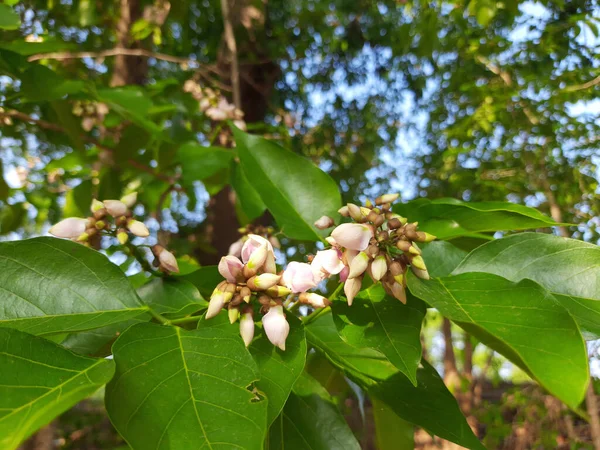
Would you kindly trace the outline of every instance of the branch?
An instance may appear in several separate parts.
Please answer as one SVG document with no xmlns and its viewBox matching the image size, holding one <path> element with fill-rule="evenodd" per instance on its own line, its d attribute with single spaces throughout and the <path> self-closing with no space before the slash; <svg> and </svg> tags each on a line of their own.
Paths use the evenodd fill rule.
<svg viewBox="0 0 600 450">
<path fill-rule="evenodd" d="M 44 59 L 63 60 L 73 59 L 92 58 L 96 59 L 101 58 L 119 56 L 128 56 L 152 58 L 180 64 L 195 65 L 199 66 L 198 61 L 186 58 L 178 57 L 161 53 L 155 53 L 145 49 L 115 48 L 96 52 L 56 52 L 35 54 L 29 57 L 27 61 L 31 62 Z"/>
<path fill-rule="evenodd" d="M 600 84 L 600 75 L 595 78 L 587 82 L 580 85 L 578 85 L 567 87 L 563 89 L 566 92 L 570 92 L 582 90 L 587 89 L 596 85 Z"/>
<path fill-rule="evenodd" d="M 237 47 L 230 15 L 228 0 L 221 0 L 221 6 L 224 24 L 225 40 L 231 56 L 231 67 L 230 74 L 233 93 L 233 100 L 236 108 L 241 109 L 241 99 L 238 62 Z"/>
</svg>

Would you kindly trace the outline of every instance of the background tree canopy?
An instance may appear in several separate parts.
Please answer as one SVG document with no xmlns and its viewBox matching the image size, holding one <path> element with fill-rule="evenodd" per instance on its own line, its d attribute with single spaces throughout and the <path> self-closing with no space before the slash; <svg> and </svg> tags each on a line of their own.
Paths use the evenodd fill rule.
<svg viewBox="0 0 600 450">
<path fill-rule="evenodd" d="M 231 152 L 234 142 L 230 126 L 243 127 L 312 160 L 339 184 L 344 202 L 397 190 L 405 201 L 425 196 L 431 201 L 444 198 L 478 202 L 504 201 L 537 207 L 560 224 L 559 234 L 598 244 L 600 237 L 600 189 L 598 185 L 600 158 L 600 60 L 600 7 L 595 0 L 550 1 L 482 0 L 433 1 L 392 0 L 231 0 L 113 0 L 98 2 L 88 0 L 5 0 L 0 6 L 0 240 L 38 236 L 63 217 L 88 215 L 90 198 L 117 198 L 136 190 L 139 194 L 135 212 L 153 231 L 152 243 L 167 245 L 179 256 L 182 273 L 218 262 L 246 225 L 270 227 L 282 220 L 261 197 L 239 165 L 245 154 Z M 435 314 L 428 313 L 425 346 L 447 375 L 458 372 L 469 382 L 499 380 L 506 361 Z M 492 238 L 495 227 L 475 226 L 467 210 L 462 221 L 435 225 L 462 253 Z M 283 252 L 292 260 L 315 250 L 314 243 L 291 243 L 286 237 L 310 241 L 315 230 L 282 228 Z M 114 246 L 105 249 L 129 276 L 139 272 L 140 263 Z M 331 379 L 327 389 L 359 403 L 347 384 Z M 327 364 L 315 365 L 314 376 L 327 381 Z M 462 409 L 469 415 L 478 406 L 471 397 Z M 419 202 L 404 211 L 417 217 Z M 455 203 L 442 199 L 438 208 L 452 208 Z M 470 232 L 451 235 L 456 227 Z M 268 168 L 255 176 L 270 177 Z M 428 366 L 419 375 L 431 376 Z M 497 441 L 513 431 L 508 427 Z"/>
</svg>

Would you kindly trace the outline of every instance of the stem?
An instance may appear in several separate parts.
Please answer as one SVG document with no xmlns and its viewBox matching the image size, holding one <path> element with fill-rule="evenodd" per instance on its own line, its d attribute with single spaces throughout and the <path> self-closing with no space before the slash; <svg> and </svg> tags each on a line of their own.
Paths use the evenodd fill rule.
<svg viewBox="0 0 600 450">
<path fill-rule="evenodd" d="M 164 325 L 170 325 L 171 323 L 170 321 L 166 319 L 161 315 L 159 314 L 150 307 L 148 307 L 148 312 L 160 323 Z"/>
<path fill-rule="evenodd" d="M 332 307 L 328 306 L 326 307 L 321 309 L 317 309 L 303 320 L 303 324 L 306 326 L 314 321 L 319 317 L 327 312 L 331 312 L 331 308 Z"/>
<path fill-rule="evenodd" d="M 187 317 L 171 320 L 168 322 L 172 325 L 175 325 L 193 322 L 197 321 L 203 318 L 201 317 L 203 316 L 191 316 Z"/>
<path fill-rule="evenodd" d="M 124 246 L 126 247 L 131 256 L 132 256 L 139 262 L 142 267 L 142 269 L 155 275 L 160 276 L 160 273 L 153 269 L 151 265 L 146 259 L 144 255 L 140 254 L 137 247 L 128 241 Z"/>
<path fill-rule="evenodd" d="M 332 301 L 338 298 L 339 295 L 343 288 L 344 285 L 345 284 L 340 282 L 340 283 L 329 297 L 329 300 Z"/>
</svg>

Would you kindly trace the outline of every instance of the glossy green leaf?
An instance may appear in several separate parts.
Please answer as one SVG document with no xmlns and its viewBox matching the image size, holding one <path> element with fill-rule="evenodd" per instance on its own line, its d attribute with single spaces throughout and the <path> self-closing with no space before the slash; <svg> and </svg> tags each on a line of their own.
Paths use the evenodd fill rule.
<svg viewBox="0 0 600 450">
<path fill-rule="evenodd" d="M 235 191 L 241 208 L 246 216 L 250 221 L 260 216 L 265 211 L 266 207 L 260 196 L 248 179 L 241 166 L 239 163 L 232 163 L 232 169 L 231 184 Z"/>
<path fill-rule="evenodd" d="M 422 256 L 426 264 L 430 276 L 435 277 L 441 277 L 450 275 L 466 256 L 467 252 L 446 241 L 434 241 L 428 244 L 423 244 L 419 247 L 422 249 Z"/>
<path fill-rule="evenodd" d="M 372 398 L 372 408 L 375 425 L 375 436 L 378 450 L 414 450 L 414 431 L 415 433 L 414 425 L 399 417 L 389 406 L 375 398 Z"/>
<path fill-rule="evenodd" d="M 589 243 L 542 233 L 522 233 L 493 241 L 473 251 L 453 273 L 458 274 L 468 272 L 483 272 L 492 273 L 516 282 L 525 279 L 532 279 L 551 292 L 571 314 L 585 333 L 587 338 L 594 339 L 600 337 L 600 247 Z"/>
<path fill-rule="evenodd" d="M 299 319 L 288 313 L 287 318 L 290 328 L 290 332 L 286 341 L 286 350 L 282 351 L 269 342 L 264 333 L 254 340 L 249 349 L 258 367 L 261 379 L 255 384 L 259 390 L 264 393 L 268 400 L 268 415 L 267 422 L 269 426 L 280 413 L 287 400 L 292 388 L 303 371 L 306 360 L 307 349 L 304 328 Z M 238 332 L 238 323 L 230 326 Z"/>
<path fill-rule="evenodd" d="M 554 221 L 537 210 L 521 205 L 505 202 L 486 202 L 470 203 L 448 198 L 435 200 L 421 199 L 394 206 L 394 211 L 408 218 L 410 222 L 418 221 L 420 229 L 433 234 L 440 239 L 450 239 L 461 236 L 471 236 L 479 233 L 503 230 L 519 230 L 553 226 L 557 225 Z"/>
<path fill-rule="evenodd" d="M 358 294 L 350 307 L 345 300 L 333 301 L 332 308 L 334 321 L 343 340 L 352 346 L 359 348 L 372 348 L 380 352 L 416 385 L 416 371 L 421 359 L 421 344 L 420 340 L 421 324 L 425 314 L 425 306 L 423 302 L 417 299 L 413 298 L 405 305 L 396 299 L 386 294 L 381 284 L 376 284 Z"/>
<path fill-rule="evenodd" d="M 105 357 L 112 354 L 112 343 L 128 328 L 133 325 L 140 323 L 149 322 L 152 318 L 151 314 L 146 314 L 131 320 L 115 323 L 107 326 L 70 334 L 59 342 L 62 346 L 74 352 L 82 355 L 100 357 Z M 59 335 L 52 335 L 46 338 L 52 338 Z"/>
<path fill-rule="evenodd" d="M 314 222 L 324 215 L 336 217 L 341 201 L 339 190 L 334 180 L 310 161 L 262 137 L 247 134 L 235 128 L 233 130 L 240 160 L 244 173 L 274 217 L 283 233 L 292 239 L 305 240 L 320 240 L 326 233 L 314 227 Z"/>
<path fill-rule="evenodd" d="M 155 311 L 167 318 L 173 318 L 182 317 L 191 314 L 207 307 L 208 303 L 204 300 L 195 286 L 189 282 L 180 278 L 156 278 L 142 286 L 137 290 L 138 294 L 144 303 L 148 305 Z"/>
<path fill-rule="evenodd" d="M 211 295 L 214 289 L 223 279 L 218 270 L 218 266 L 204 266 L 192 272 L 178 277 L 187 281 L 194 285 L 199 291 L 204 298 L 210 298 Z"/>
<path fill-rule="evenodd" d="M 589 376 L 586 348 L 575 321 L 551 294 L 533 281 L 526 280 L 516 283 L 492 274 L 480 273 L 466 273 L 459 275 L 425 281 L 409 274 L 408 285 L 412 293 L 440 311 L 445 316 L 454 321 L 478 326 L 517 354 L 533 377 L 543 386 L 571 407 L 576 408 L 583 399 Z"/>
<path fill-rule="evenodd" d="M 28 70 L 24 72 L 21 79 L 22 83 L 21 92 L 29 102 L 36 102 L 57 100 L 67 95 L 80 92 L 84 86 L 84 82 L 77 80 L 68 80 L 62 77 L 47 67 L 39 64 L 33 64 Z"/>
<path fill-rule="evenodd" d="M 135 318 L 146 312 L 147 307 L 143 306 L 121 270 L 100 253 L 68 240 L 42 237 L 26 240 L 0 243 L 0 263 L 2 267 L 0 274 L 0 326 L 10 327 L 38 335 L 63 333 L 92 329 Z"/>
<path fill-rule="evenodd" d="M 161 128 L 147 118 L 149 111 L 153 105 L 152 101 L 145 95 L 144 91 L 137 87 L 130 86 L 128 87 L 119 87 L 102 89 L 98 91 L 98 99 L 108 105 L 110 109 L 126 119 L 131 121 L 148 131 L 154 134 L 160 133 Z"/>
<path fill-rule="evenodd" d="M 0 161 L 0 200 L 4 201 L 8 198 L 9 192 L 9 187 L 4 178 L 4 174 L 3 163 L 1 159 Z"/>
<path fill-rule="evenodd" d="M 396 369 L 381 352 L 371 348 L 356 348 L 342 340 L 338 333 L 331 313 L 325 313 L 304 327 L 308 342 L 320 351 L 337 367 L 342 368 L 347 372 L 351 372 L 355 378 L 360 378 L 367 384 L 373 379 L 384 380 L 398 372 Z"/>
<path fill-rule="evenodd" d="M 282 413 L 273 424 L 270 429 L 268 450 L 357 450 L 361 448 L 348 425 L 326 390 L 313 378 L 304 372 L 295 385 Z"/>
<path fill-rule="evenodd" d="M 101 386 L 110 380 L 114 372 L 114 365 L 112 361 L 78 356 L 50 341 L 8 328 L 0 328 L 0 407 L 0 448 L 7 450 L 16 449 L 23 440 L 57 416 L 94 392 Z"/>
<path fill-rule="evenodd" d="M 86 217 L 90 215 L 90 208 L 93 186 L 91 180 L 86 180 L 67 192 L 65 202 L 63 213 L 63 217 Z"/>
<path fill-rule="evenodd" d="M 446 387 L 442 379 L 428 363 L 424 362 L 423 367 L 418 369 L 417 374 L 418 384 L 415 388 L 404 375 L 399 373 L 387 379 L 368 388 L 368 393 L 387 405 L 396 415 L 405 420 L 421 427 L 435 435 L 473 450 L 486 450 L 473 433 L 465 418 L 462 414 L 456 400 Z"/>
<path fill-rule="evenodd" d="M 212 176 L 224 169 L 229 169 L 232 160 L 235 155 L 234 150 L 218 147 L 210 147 L 202 146 L 195 142 L 188 142 L 179 148 L 177 154 L 178 161 L 181 165 L 182 175 L 183 180 L 186 184 L 190 184 L 194 181 L 200 181 Z"/>
<path fill-rule="evenodd" d="M 21 24 L 20 17 L 9 5 L 0 3 L 0 29 L 11 30 L 15 30 L 19 28 Z"/>
<path fill-rule="evenodd" d="M 128 329 L 114 344 L 113 351 L 117 368 L 115 377 L 107 387 L 105 400 L 108 413 L 113 425 L 126 440 L 133 450 L 201 448 L 227 448 L 262 449 L 266 433 L 267 402 L 255 389 L 254 384 L 259 378 L 258 368 L 240 339 L 234 339 L 226 331 L 208 327 L 191 331 L 153 324 L 139 324 Z"/>
</svg>

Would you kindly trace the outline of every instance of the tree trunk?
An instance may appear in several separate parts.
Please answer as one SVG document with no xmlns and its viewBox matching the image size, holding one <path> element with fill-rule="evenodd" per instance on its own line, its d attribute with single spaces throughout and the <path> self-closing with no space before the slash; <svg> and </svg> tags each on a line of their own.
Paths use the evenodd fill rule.
<svg viewBox="0 0 600 450">
<path fill-rule="evenodd" d="M 148 67 L 148 63 L 147 58 L 118 55 L 115 57 L 111 83 L 113 87 L 135 84 L 141 85 L 145 83 Z M 142 7 L 139 0 L 120 0 L 119 15 L 119 19 L 116 26 L 117 41 L 116 48 L 142 48 L 141 42 L 132 40 L 130 33 L 131 27 L 142 15 Z"/>
</svg>

